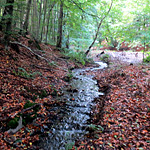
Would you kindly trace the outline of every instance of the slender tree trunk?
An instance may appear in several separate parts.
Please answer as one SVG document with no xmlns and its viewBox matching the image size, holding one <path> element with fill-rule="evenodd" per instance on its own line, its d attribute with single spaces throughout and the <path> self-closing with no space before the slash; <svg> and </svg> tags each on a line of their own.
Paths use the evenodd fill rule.
<svg viewBox="0 0 150 150">
<path fill-rule="evenodd" d="M 89 55 L 87 54 L 91 51 L 90 50 L 94 44 L 98 36 L 99 30 L 101 26 L 101 24 L 102 24 L 104 19 L 106 18 L 110 11 L 112 7 L 113 1 L 113 0 L 111 1 L 111 5 L 107 13 L 101 20 L 98 26 L 97 31 L 95 35 L 95 37 L 93 41 L 86 52 L 85 51 L 85 55 Z"/>
<path fill-rule="evenodd" d="M 0 14 L 3 14 L 3 10 L 4 10 L 3 6 L 4 4 L 4 0 L 1 1 L 0 10 Z"/>
<path fill-rule="evenodd" d="M 47 24 L 46 37 L 46 43 L 47 41 L 49 29 L 50 19 L 51 12 L 54 6 L 55 6 L 55 2 L 53 2 L 53 5 L 52 3 L 48 14 Z"/>
<path fill-rule="evenodd" d="M 27 33 L 29 21 L 29 17 L 31 5 L 32 0 L 28 0 L 27 7 L 26 15 L 24 24 L 23 25 L 23 31 L 24 29 Z"/>
<path fill-rule="evenodd" d="M 19 5 L 20 16 L 19 17 L 19 26 L 21 31 L 23 28 L 23 23 L 22 19 L 24 18 L 24 12 L 25 14 L 24 7 L 22 7 L 23 3 L 21 0 L 20 4 L 21 2 L 21 5 Z"/>
<path fill-rule="evenodd" d="M 37 8 L 37 1 L 35 0 L 33 0 L 33 4 L 31 18 L 31 25 L 32 35 L 37 41 L 39 33 L 38 35 L 37 32 L 38 34 L 38 30 L 40 30 L 40 29 L 38 25 L 38 21 Z"/>
<path fill-rule="evenodd" d="M 144 46 L 143 57 L 143 61 L 144 63 L 144 58 L 146 47 L 146 37 L 144 35 Z M 144 24 L 144 29 L 146 33 L 146 20 L 144 16 L 144 22 L 143 26 Z"/>
<path fill-rule="evenodd" d="M 37 40 L 39 41 L 39 29 L 38 22 L 39 18 L 38 11 L 38 4 L 36 0 L 34 0 L 34 5 L 33 3 L 34 9 L 33 8 L 34 12 L 35 20 L 34 21 L 35 23 L 34 36 L 36 39 Z"/>
<path fill-rule="evenodd" d="M 36 35 L 39 36 L 40 32 L 41 23 L 42 11 L 43 0 L 37 0 L 38 6 L 39 4 L 39 9 L 38 20 L 37 27 L 37 31 Z"/>
<path fill-rule="evenodd" d="M 53 42 L 57 42 L 56 41 L 55 35 L 56 37 L 55 30 L 55 22 L 56 24 L 55 20 L 57 17 L 56 12 L 55 14 L 54 10 L 52 10 L 52 24 L 51 22 L 52 26 L 52 38 Z M 56 7 L 57 7 L 57 6 L 56 5 Z"/>
<path fill-rule="evenodd" d="M 60 16 L 59 14 L 58 27 L 58 32 L 57 41 L 57 45 L 56 46 L 60 48 L 62 47 L 62 39 L 63 29 L 62 31 L 63 25 L 63 3 L 61 0 L 60 9 L 60 14 L 59 12 Z"/>
<path fill-rule="evenodd" d="M 44 9 L 43 7 L 44 11 L 44 16 L 42 24 L 41 34 L 41 38 L 40 38 L 42 42 L 43 36 L 43 30 L 45 26 L 45 21 L 47 8 L 47 0 L 45 0 L 44 3 Z"/>
<path fill-rule="evenodd" d="M 69 32 L 68 34 L 66 44 L 66 48 L 69 49 Z"/>
</svg>

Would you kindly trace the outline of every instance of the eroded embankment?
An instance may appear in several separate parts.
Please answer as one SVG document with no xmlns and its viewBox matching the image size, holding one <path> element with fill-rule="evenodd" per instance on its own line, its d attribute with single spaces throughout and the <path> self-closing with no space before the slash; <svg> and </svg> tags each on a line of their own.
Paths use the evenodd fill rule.
<svg viewBox="0 0 150 150">
<path fill-rule="evenodd" d="M 143 150 L 149 149 L 150 145 L 150 104 L 150 94 L 149 90 L 150 86 L 150 66 L 126 66 L 115 70 L 109 69 L 103 72 L 99 71 L 95 72 L 96 78 L 101 91 L 109 89 L 108 94 L 104 97 L 105 103 L 103 111 L 103 120 L 99 119 L 99 114 L 95 115 L 95 124 L 103 126 L 103 131 L 97 130 L 93 131 L 93 135 L 84 141 L 81 142 L 82 146 L 78 146 L 78 149 L 88 149 L 86 148 L 93 149 L 145 149 Z M 100 106 L 97 104 L 97 108 Z"/>
</svg>

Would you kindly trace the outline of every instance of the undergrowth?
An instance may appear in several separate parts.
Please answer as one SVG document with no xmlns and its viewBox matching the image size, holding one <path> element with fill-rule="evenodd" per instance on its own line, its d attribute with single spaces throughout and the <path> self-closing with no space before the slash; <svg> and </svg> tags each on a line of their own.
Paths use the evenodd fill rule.
<svg viewBox="0 0 150 150">
<path fill-rule="evenodd" d="M 148 55 L 145 59 L 144 57 L 144 62 L 149 63 L 150 61 L 150 52 L 147 52 Z"/>
<path fill-rule="evenodd" d="M 85 52 L 81 51 L 79 52 L 69 49 L 64 49 L 62 53 L 64 53 L 62 54 L 66 56 L 70 58 L 69 59 L 75 62 L 80 63 L 83 65 L 85 65 L 87 61 L 88 62 L 89 62 L 93 61 L 89 58 L 87 58 Z"/>
<path fill-rule="evenodd" d="M 103 54 L 100 58 L 100 60 L 106 63 L 108 62 L 110 57 L 109 54 Z"/>
<path fill-rule="evenodd" d="M 27 78 L 34 78 L 38 75 L 42 76 L 40 75 L 43 75 L 39 72 L 35 72 L 31 73 L 33 72 L 28 73 L 24 68 L 19 67 L 17 72 L 15 71 L 12 72 L 16 75 L 17 75 Z"/>
</svg>

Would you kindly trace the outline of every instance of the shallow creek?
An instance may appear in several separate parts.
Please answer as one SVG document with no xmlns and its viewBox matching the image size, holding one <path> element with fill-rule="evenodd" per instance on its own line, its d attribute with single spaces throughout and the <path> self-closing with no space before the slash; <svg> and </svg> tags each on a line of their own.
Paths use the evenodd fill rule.
<svg viewBox="0 0 150 150">
<path fill-rule="evenodd" d="M 102 69 L 106 67 L 107 67 L 107 65 L 101 62 L 95 62 L 100 65 L 99 66 L 99 67 L 83 69 L 77 69 L 73 70 L 73 78 L 71 82 L 70 81 L 69 91 L 68 89 L 64 89 L 64 95 L 60 97 L 58 97 L 58 100 L 62 101 L 67 101 L 65 106 L 55 106 L 51 109 L 48 111 L 54 111 L 59 112 L 59 115 L 62 115 L 61 120 L 56 118 L 55 122 L 52 126 L 51 131 L 48 135 L 49 135 L 47 139 L 42 139 L 44 140 L 40 144 L 43 150 L 65 150 L 78 139 L 83 137 L 88 131 L 86 131 L 86 129 L 90 124 L 89 122 L 90 118 L 90 114 L 92 110 L 92 108 L 95 104 L 94 102 L 94 98 L 98 97 L 104 93 L 98 92 L 98 90 L 97 81 L 93 80 L 93 76 L 89 76 L 85 75 L 85 71 L 91 70 L 93 71 L 98 69 Z"/>
</svg>

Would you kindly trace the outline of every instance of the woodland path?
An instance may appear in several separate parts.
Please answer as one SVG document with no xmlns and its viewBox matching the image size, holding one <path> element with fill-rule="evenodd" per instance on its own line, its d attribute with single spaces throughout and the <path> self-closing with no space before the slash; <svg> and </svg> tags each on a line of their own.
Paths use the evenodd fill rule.
<svg viewBox="0 0 150 150">
<path fill-rule="evenodd" d="M 105 51 L 105 55 L 106 54 L 110 55 L 111 62 L 116 62 L 114 63 L 120 64 L 124 63 L 128 64 L 132 63 L 133 64 L 137 64 L 142 63 L 143 59 L 143 53 L 141 52 L 133 52 L 127 51 L 129 52 L 123 52 L 109 51 Z M 94 61 L 99 61 L 99 59 L 100 58 L 96 57 L 99 53 L 103 52 L 101 51 L 95 50 L 97 51 L 92 51 L 91 55 L 94 59 Z"/>
</svg>

